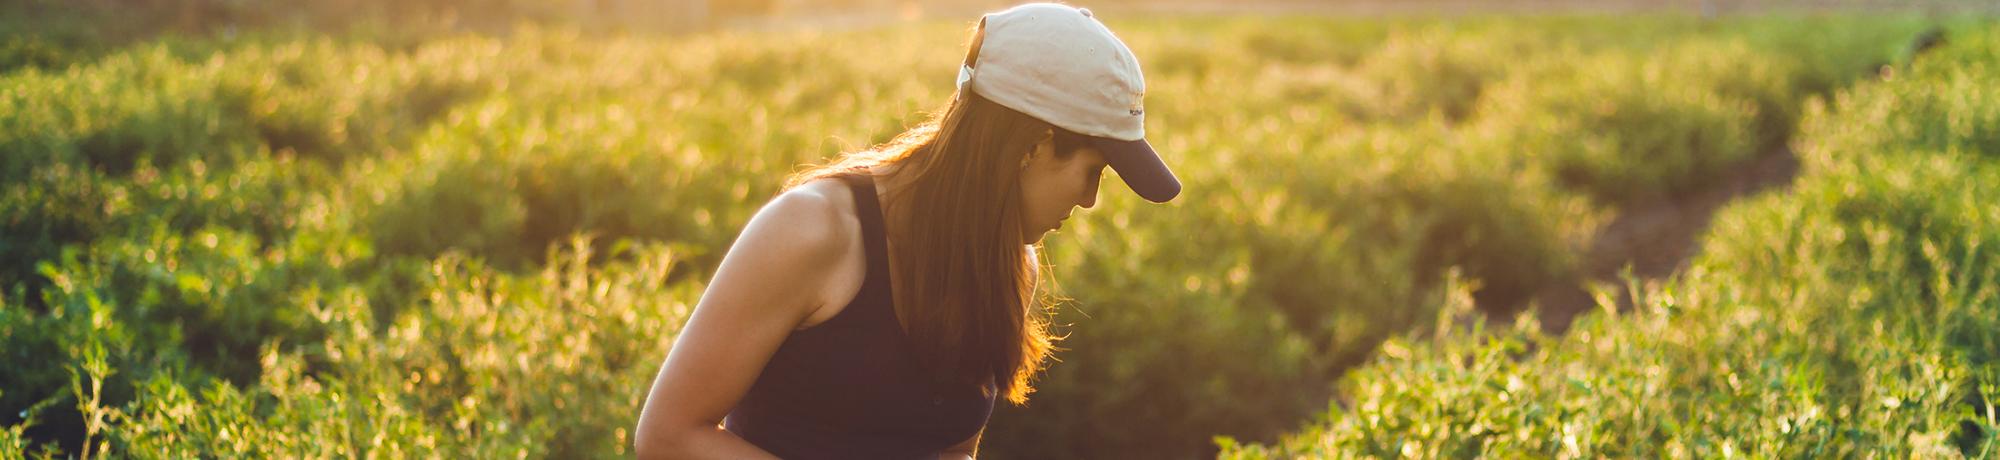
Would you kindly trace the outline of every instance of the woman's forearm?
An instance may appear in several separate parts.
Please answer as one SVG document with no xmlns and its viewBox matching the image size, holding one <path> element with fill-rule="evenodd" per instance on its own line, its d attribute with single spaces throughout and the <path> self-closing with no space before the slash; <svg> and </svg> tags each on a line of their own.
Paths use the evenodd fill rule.
<svg viewBox="0 0 2000 460">
<path fill-rule="evenodd" d="M 717 427 L 709 429 L 695 429 L 676 434 L 657 435 L 647 438 L 643 432 L 635 444 L 636 457 L 643 460 L 668 459 L 760 459 L 777 460 L 777 457 L 753 445 L 734 434 Z"/>
</svg>

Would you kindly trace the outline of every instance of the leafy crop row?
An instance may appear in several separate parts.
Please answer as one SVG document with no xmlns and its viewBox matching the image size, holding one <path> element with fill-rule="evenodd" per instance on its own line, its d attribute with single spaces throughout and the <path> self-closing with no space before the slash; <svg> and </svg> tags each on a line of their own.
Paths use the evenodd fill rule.
<svg viewBox="0 0 2000 460">
<path fill-rule="evenodd" d="M 1800 146 L 1805 172 L 1793 189 L 1733 205 L 1718 217 L 1690 271 L 1666 282 L 1617 287 L 1638 292 L 1633 312 L 1605 309 L 1558 338 L 1542 335 L 1529 321 L 1467 330 L 1459 322 L 1441 322 L 1434 340 L 1395 340 L 1385 345 L 1382 358 L 1342 380 L 1346 396 L 1306 429 L 1268 446 L 1222 441 L 1228 458 L 1441 456 L 1618 457 L 1993 457 L 2000 454 L 2000 421 L 1994 399 L 2000 387 L 2000 216 L 1991 200 L 2000 194 L 2000 145 L 1994 136 L 2000 100 L 1990 83 L 2000 76 L 2000 33 L 1986 27 L 1963 32 L 1947 47 L 1896 70 L 1884 81 L 1865 84 L 1806 110 Z M 1599 292 L 1606 306 L 1614 294 Z"/>
</svg>

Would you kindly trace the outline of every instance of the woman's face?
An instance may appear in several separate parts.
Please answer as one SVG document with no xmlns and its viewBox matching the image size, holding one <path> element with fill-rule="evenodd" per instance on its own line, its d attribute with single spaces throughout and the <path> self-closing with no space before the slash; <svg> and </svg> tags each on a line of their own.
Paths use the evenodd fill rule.
<svg viewBox="0 0 2000 460">
<path fill-rule="evenodd" d="M 1095 149 L 1085 146 L 1063 159 L 1054 153 L 1053 137 L 1045 137 L 1028 157 L 1021 175 L 1022 229 L 1024 242 L 1037 243 L 1046 233 L 1060 228 L 1062 221 L 1067 219 L 1076 207 L 1089 208 L 1094 206 L 1102 173 L 1107 165 L 1101 153 Z"/>
</svg>

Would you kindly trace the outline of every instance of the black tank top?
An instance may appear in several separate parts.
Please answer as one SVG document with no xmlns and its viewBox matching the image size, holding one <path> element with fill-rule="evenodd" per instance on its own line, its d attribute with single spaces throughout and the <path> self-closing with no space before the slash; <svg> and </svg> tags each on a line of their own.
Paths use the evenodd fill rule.
<svg viewBox="0 0 2000 460">
<path fill-rule="evenodd" d="M 978 387 L 936 384 L 920 366 L 893 310 L 883 215 L 870 175 L 853 174 L 840 177 L 854 193 L 855 209 L 863 230 L 867 269 L 865 280 L 855 298 L 833 317 L 807 329 L 793 331 L 771 357 L 756 381 L 724 420 L 725 429 L 783 459 L 926 459 L 977 434 L 990 417 L 995 398 Z"/>
</svg>

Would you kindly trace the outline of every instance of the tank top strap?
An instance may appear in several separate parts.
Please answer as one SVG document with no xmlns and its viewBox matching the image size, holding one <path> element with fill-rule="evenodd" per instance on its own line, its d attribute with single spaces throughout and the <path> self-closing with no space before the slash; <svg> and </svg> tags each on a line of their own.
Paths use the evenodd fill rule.
<svg viewBox="0 0 2000 460">
<path fill-rule="evenodd" d="M 867 272 L 863 287 L 864 291 L 878 292 L 883 303 L 888 303 L 892 297 L 888 295 L 889 281 L 889 263 L 884 225 L 885 219 L 881 204 L 875 189 L 873 177 L 865 172 L 858 172 L 843 177 L 853 194 L 856 213 L 862 227 L 866 258 Z"/>
</svg>

